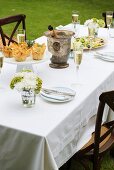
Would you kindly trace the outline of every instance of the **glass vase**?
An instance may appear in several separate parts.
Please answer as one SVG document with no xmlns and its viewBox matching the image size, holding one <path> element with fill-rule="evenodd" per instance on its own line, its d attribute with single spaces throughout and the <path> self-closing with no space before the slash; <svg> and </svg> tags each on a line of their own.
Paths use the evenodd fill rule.
<svg viewBox="0 0 114 170">
<path fill-rule="evenodd" d="M 36 94 L 35 93 L 34 89 L 30 89 L 32 88 L 28 89 L 25 88 L 21 91 L 22 103 L 25 107 L 31 107 L 35 105 Z"/>
<path fill-rule="evenodd" d="M 95 37 L 93 38 L 98 37 L 98 26 L 94 23 L 90 23 L 88 26 L 88 36 L 91 37 Z"/>
</svg>

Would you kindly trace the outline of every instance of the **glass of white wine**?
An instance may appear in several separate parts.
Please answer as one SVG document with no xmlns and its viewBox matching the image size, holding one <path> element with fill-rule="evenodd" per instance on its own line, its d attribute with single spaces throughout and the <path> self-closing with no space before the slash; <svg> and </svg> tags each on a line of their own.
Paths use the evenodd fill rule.
<svg viewBox="0 0 114 170">
<path fill-rule="evenodd" d="M 76 68 L 76 83 L 72 84 L 73 87 L 76 87 L 82 84 L 80 82 L 79 79 L 79 68 L 82 61 L 83 55 L 83 48 L 82 44 L 78 46 L 77 44 L 77 47 L 74 43 L 73 46 L 73 55 L 74 61 Z"/>
<path fill-rule="evenodd" d="M 3 60 L 4 58 L 2 54 L 0 56 L 0 72 L 1 74 L 1 70 L 3 66 Z"/>
<path fill-rule="evenodd" d="M 106 23 L 109 30 L 111 24 L 112 24 L 113 15 L 113 11 L 107 11 L 106 14 Z"/>
<path fill-rule="evenodd" d="M 17 34 L 17 40 L 18 44 L 25 42 L 25 30 L 23 29 L 18 29 Z"/>
<path fill-rule="evenodd" d="M 106 22 L 108 30 L 108 38 L 109 36 L 109 30 L 112 23 L 113 15 L 113 11 L 106 11 Z"/>
<path fill-rule="evenodd" d="M 77 21 L 78 23 L 79 17 L 79 12 L 74 10 L 72 12 L 72 22 L 74 31 L 75 33 L 76 26 Z"/>
</svg>

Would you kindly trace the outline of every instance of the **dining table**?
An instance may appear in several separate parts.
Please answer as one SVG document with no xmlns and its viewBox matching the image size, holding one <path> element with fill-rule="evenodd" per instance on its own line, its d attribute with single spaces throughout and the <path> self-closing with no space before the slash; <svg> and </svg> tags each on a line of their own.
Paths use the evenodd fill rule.
<svg viewBox="0 0 114 170">
<path fill-rule="evenodd" d="M 16 64 L 8 63 L 4 61 L 0 76 L 0 169 L 5 170 L 57 170 L 64 164 L 79 150 L 88 142 L 95 127 L 95 117 L 96 117 L 100 94 L 105 91 L 109 91 L 114 89 L 114 61 L 107 60 L 95 56 L 96 52 L 114 52 L 114 38 L 110 38 L 106 28 L 99 28 L 98 36 L 103 38 L 105 41 L 104 46 L 94 49 L 84 51 L 82 62 L 79 69 L 79 78 L 81 85 L 75 88 L 71 86 L 76 80 L 76 67 L 71 52 L 68 59 L 69 67 L 61 69 L 57 69 L 49 67 L 50 59 L 51 55 L 46 47 L 44 59 L 40 62 L 32 65 L 35 73 L 41 78 L 43 82 L 42 87 L 51 89 L 52 87 L 56 87 L 69 89 L 73 89 L 76 93 L 72 100 L 64 102 L 55 101 L 44 98 L 39 93 L 36 97 L 36 102 L 34 106 L 30 108 L 24 107 L 21 102 L 21 94 L 16 90 L 10 89 L 10 82 L 16 71 L 17 66 Z M 88 36 L 88 28 L 80 24 L 79 36 Z M 39 43 L 45 43 L 47 47 L 47 37 L 43 36 L 35 40 Z M 68 24 L 61 29 L 72 30 L 72 24 Z M 102 121 L 106 121 L 108 116 L 108 109 L 107 107 Z"/>
</svg>

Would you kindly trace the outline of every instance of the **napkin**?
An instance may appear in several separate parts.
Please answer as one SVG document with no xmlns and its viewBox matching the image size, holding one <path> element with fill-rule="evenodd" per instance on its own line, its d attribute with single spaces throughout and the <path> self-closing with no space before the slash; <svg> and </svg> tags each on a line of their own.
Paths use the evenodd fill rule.
<svg viewBox="0 0 114 170">
<path fill-rule="evenodd" d="M 60 95 L 55 94 L 57 95 L 54 94 L 48 94 L 42 93 L 40 94 L 44 96 L 44 97 L 56 100 L 65 101 L 63 100 L 67 100 L 71 97 L 70 96 Z"/>
<path fill-rule="evenodd" d="M 62 30 L 64 27 L 65 26 L 59 25 L 59 26 L 55 28 L 58 30 Z"/>
<path fill-rule="evenodd" d="M 98 55 L 102 56 L 113 57 L 114 59 L 114 52 L 96 52 L 95 56 L 96 55 L 97 55 L 100 56 Z"/>
<path fill-rule="evenodd" d="M 64 26 L 60 25 L 59 26 L 55 28 L 58 30 L 64 30 L 73 31 L 73 29 L 71 25 Z"/>
<path fill-rule="evenodd" d="M 94 55 L 94 56 L 107 61 L 114 61 L 114 52 L 96 52 Z"/>
</svg>

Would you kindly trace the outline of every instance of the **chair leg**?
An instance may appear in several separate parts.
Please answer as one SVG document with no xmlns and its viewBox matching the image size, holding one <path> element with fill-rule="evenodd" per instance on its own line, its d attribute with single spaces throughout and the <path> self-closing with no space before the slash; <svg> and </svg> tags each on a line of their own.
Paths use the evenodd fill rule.
<svg viewBox="0 0 114 170">
<path fill-rule="evenodd" d="M 71 166 L 71 159 L 67 161 L 69 162 L 66 163 L 66 170 L 70 170 Z"/>
<path fill-rule="evenodd" d="M 63 166 L 58 169 L 60 170 L 70 170 L 71 166 L 71 159 L 67 161 Z"/>
<path fill-rule="evenodd" d="M 102 157 L 99 158 L 99 159 L 94 162 L 93 163 L 93 170 L 100 170 L 101 166 Z"/>
<path fill-rule="evenodd" d="M 87 163 L 87 160 L 80 160 L 79 162 L 81 163 L 85 170 L 90 170 L 90 169 Z"/>
<path fill-rule="evenodd" d="M 114 147 L 113 148 L 112 147 L 110 151 L 110 155 L 113 159 L 114 157 Z"/>
</svg>

